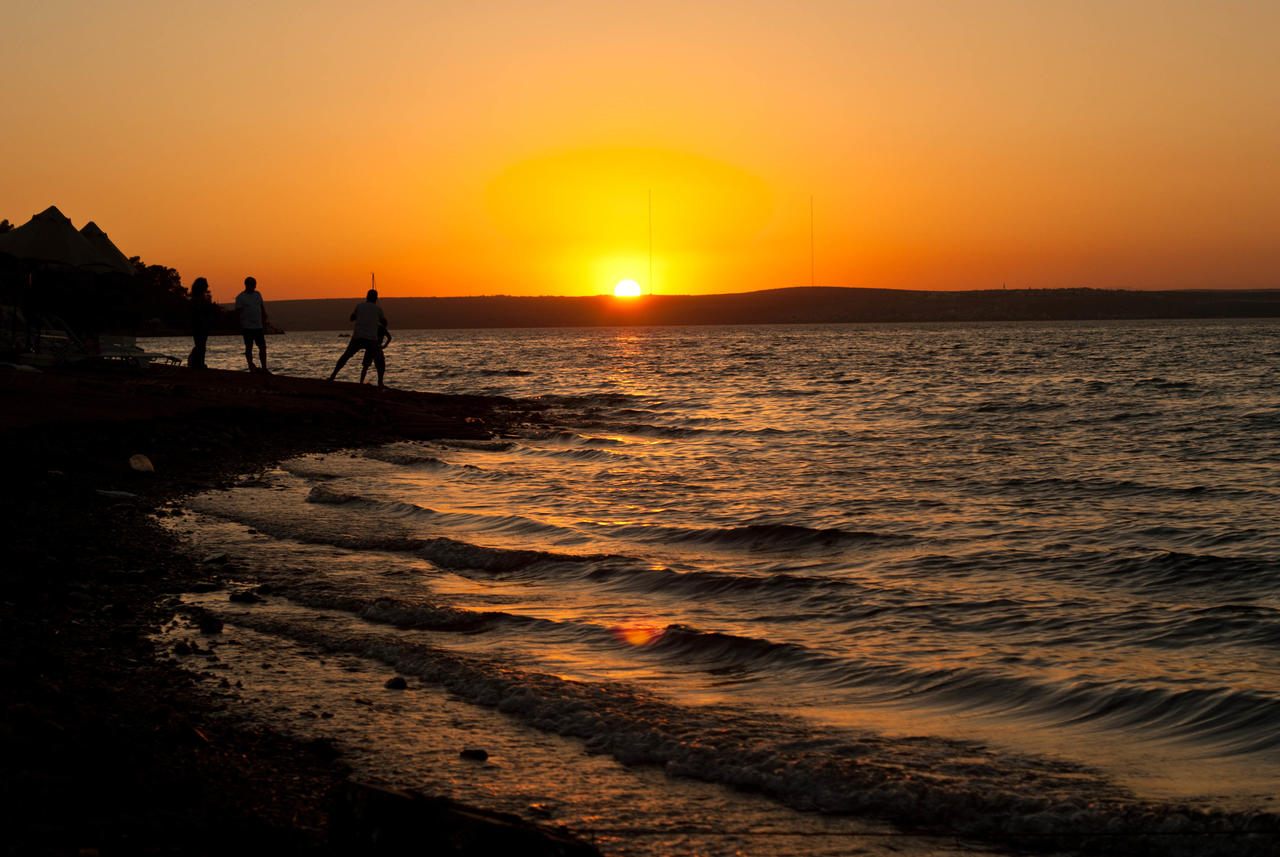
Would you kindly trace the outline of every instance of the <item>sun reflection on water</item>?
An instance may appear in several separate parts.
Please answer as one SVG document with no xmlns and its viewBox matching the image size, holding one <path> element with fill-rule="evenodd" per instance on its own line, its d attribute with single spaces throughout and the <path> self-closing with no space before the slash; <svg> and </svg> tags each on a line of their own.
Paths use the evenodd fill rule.
<svg viewBox="0 0 1280 857">
<path fill-rule="evenodd" d="M 653 644 L 665 634 L 666 629 L 662 627 L 637 623 L 620 626 L 616 626 L 610 629 L 617 639 L 628 644 L 639 647 Z"/>
</svg>

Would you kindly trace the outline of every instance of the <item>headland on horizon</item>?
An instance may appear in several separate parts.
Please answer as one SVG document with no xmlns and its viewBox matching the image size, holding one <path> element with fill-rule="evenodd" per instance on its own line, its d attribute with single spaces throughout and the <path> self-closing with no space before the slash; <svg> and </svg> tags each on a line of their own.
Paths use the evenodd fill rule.
<svg viewBox="0 0 1280 857">
<path fill-rule="evenodd" d="M 773 324 L 833 324 L 838 323 L 1087 320 L 1162 318 L 1280 317 L 1280 289 L 1143 291 L 1084 288 L 927 291 L 839 287 L 792 287 L 737 293 L 693 295 L 650 295 L 634 298 L 619 298 L 607 295 L 567 297 L 553 296 L 381 297 L 380 302 L 398 329 Z M 344 327 L 355 297 L 269 301 L 273 319 L 285 330 L 324 330 Z"/>
</svg>

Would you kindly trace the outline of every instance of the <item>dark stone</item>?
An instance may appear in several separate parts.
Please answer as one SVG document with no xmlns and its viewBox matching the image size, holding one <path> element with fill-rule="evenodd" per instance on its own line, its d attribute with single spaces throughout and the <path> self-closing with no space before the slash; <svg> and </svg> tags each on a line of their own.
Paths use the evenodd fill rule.
<svg viewBox="0 0 1280 857">
<path fill-rule="evenodd" d="M 397 676 L 386 681 L 384 685 L 385 688 L 395 690 L 402 690 L 407 688 L 407 682 L 403 677 Z"/>
<path fill-rule="evenodd" d="M 229 560 L 229 556 L 225 553 L 209 555 L 203 559 L 201 563 L 208 564 L 215 564 L 219 565 L 226 564 Z"/>
<path fill-rule="evenodd" d="M 229 601 L 236 603 L 246 603 L 251 604 L 262 603 L 265 601 L 251 590 L 242 590 L 233 592 L 229 596 Z"/>
<path fill-rule="evenodd" d="M 466 748 L 459 753 L 459 757 L 463 759 L 478 761 L 485 761 L 490 757 L 486 750 L 479 748 Z"/>
<path fill-rule="evenodd" d="M 415 792 L 401 791 L 347 781 L 337 789 L 329 818 L 330 846 L 339 853 L 408 854 L 427 854 L 460 857 L 477 855 L 520 855 L 524 857 L 601 857 L 596 849 L 563 830 L 540 827 L 515 816 L 467 807 L 445 798 L 424 796 Z"/>
<path fill-rule="evenodd" d="M 307 742 L 303 745 L 306 750 L 318 758 L 328 761 L 338 758 L 341 754 L 330 741 L 324 738 L 317 738 Z"/>
<path fill-rule="evenodd" d="M 208 634 L 217 634 L 222 632 L 224 626 L 222 621 L 215 616 L 202 612 L 196 618 L 197 624 L 201 633 Z"/>
</svg>

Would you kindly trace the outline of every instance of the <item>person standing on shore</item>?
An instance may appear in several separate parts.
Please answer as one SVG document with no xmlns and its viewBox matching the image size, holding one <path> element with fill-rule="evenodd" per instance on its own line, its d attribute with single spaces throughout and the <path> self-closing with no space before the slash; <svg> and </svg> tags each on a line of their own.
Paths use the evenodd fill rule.
<svg viewBox="0 0 1280 857">
<path fill-rule="evenodd" d="M 191 317 L 190 321 L 193 340 L 193 348 L 189 355 L 188 366 L 194 369 L 206 369 L 206 344 L 213 325 L 217 310 L 212 303 L 207 281 L 204 277 L 198 277 L 193 281 L 191 289 Z"/>
<path fill-rule="evenodd" d="M 378 386 L 382 388 L 385 363 L 380 352 L 379 342 L 381 338 L 379 328 L 387 327 L 387 321 L 381 307 L 377 306 L 378 292 L 371 288 L 367 293 L 365 302 L 357 304 L 349 319 L 355 323 L 352 336 L 346 349 L 339 359 L 329 378 L 333 382 L 343 367 L 356 352 L 362 350 L 373 353 L 378 372 Z"/>
<path fill-rule="evenodd" d="M 256 291 L 257 284 L 255 278 L 251 276 L 244 279 L 244 290 L 236 297 L 235 304 L 239 317 L 245 349 L 245 356 L 250 372 L 259 371 L 268 374 L 264 328 L 267 320 L 267 315 L 261 294 Z M 255 365 L 253 359 L 253 346 L 256 342 L 258 346 L 261 365 L 260 370 Z"/>
</svg>

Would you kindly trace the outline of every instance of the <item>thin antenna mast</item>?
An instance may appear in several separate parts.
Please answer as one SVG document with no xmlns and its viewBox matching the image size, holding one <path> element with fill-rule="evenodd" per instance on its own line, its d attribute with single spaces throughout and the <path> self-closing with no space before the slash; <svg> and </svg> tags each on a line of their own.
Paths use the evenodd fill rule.
<svg viewBox="0 0 1280 857">
<path fill-rule="evenodd" d="M 813 195 L 810 196 L 810 221 L 811 277 L 811 288 L 815 283 L 815 279 L 814 272 L 815 268 L 814 259 L 814 210 Z"/>
<path fill-rule="evenodd" d="M 648 190 L 648 216 L 649 238 L 649 278 L 648 280 L 649 294 L 653 295 L 653 247 L 652 224 L 653 220 L 652 215 L 652 189 Z"/>
</svg>

